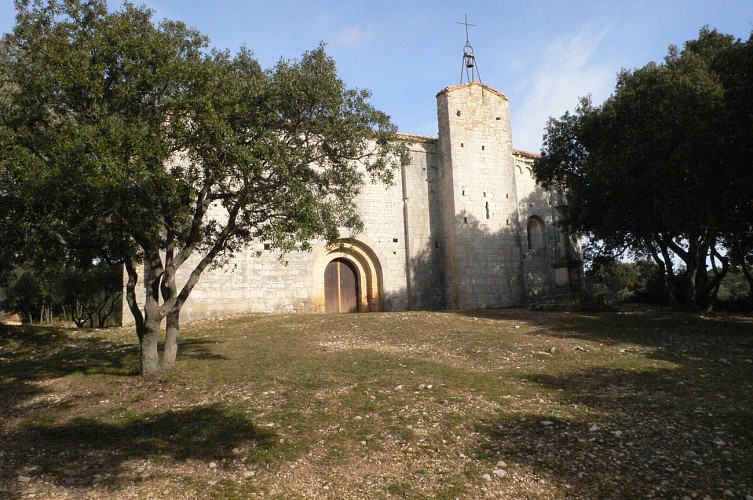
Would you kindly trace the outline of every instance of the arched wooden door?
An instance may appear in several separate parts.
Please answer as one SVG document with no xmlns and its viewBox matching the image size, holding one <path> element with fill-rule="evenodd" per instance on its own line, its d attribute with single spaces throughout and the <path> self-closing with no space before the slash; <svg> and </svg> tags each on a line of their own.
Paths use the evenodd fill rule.
<svg viewBox="0 0 753 500">
<path fill-rule="evenodd" d="M 326 266 L 324 275 L 325 285 L 325 311 L 328 313 L 337 313 L 358 312 L 358 300 L 359 290 L 357 274 L 355 269 L 346 259 L 335 259 Z"/>
</svg>

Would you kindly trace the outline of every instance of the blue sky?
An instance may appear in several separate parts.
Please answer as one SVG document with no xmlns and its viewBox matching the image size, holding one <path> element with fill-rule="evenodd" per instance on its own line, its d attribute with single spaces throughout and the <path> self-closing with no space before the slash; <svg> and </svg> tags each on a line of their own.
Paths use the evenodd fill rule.
<svg viewBox="0 0 753 500">
<path fill-rule="evenodd" d="M 470 41 L 475 52 L 482 81 L 506 94 L 511 102 L 514 147 L 538 153 L 546 120 L 576 106 L 578 96 L 591 94 L 597 103 L 608 97 L 614 87 L 615 76 L 621 68 L 632 69 L 663 58 L 670 44 L 680 45 L 696 36 L 703 25 L 746 39 L 753 30 L 753 0 L 518 1 L 398 1 L 394 0 L 368 1 L 143 0 L 144 4 L 155 11 L 155 19 L 179 19 L 209 35 L 213 47 L 235 50 L 243 44 L 254 51 L 263 67 L 272 66 L 279 58 L 293 59 L 324 41 L 337 63 L 339 74 L 348 85 L 372 90 L 372 104 L 389 114 L 402 132 L 424 135 L 437 135 L 435 94 L 446 86 L 459 84 L 466 31 L 459 23 L 467 13 L 470 24 Z M 13 0 L 0 0 L 0 32 L 8 32 L 13 26 Z"/>
</svg>

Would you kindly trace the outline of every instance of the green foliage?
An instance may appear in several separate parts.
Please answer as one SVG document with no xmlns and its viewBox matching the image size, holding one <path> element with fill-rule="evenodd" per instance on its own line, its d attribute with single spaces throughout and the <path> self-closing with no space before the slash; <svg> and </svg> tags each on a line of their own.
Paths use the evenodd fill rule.
<svg viewBox="0 0 753 500">
<path fill-rule="evenodd" d="M 584 234 L 601 245 L 607 255 L 622 255 L 626 250 L 639 257 L 653 257 L 678 301 L 699 306 L 709 305 L 730 265 L 742 265 L 752 249 L 750 235 L 753 201 L 750 188 L 753 182 L 749 159 L 753 151 L 750 133 L 753 114 L 739 111 L 753 109 L 753 73 L 738 70 L 753 65 L 753 38 L 745 43 L 712 30 L 702 29 L 697 39 L 687 42 L 682 51 L 672 46 L 663 64 L 650 63 L 640 69 L 620 72 L 614 94 L 600 106 L 593 106 L 589 99 L 582 99 L 576 111 L 549 121 L 541 158 L 535 163 L 536 178 L 545 186 L 561 188 L 567 193 L 567 205 L 562 207 L 564 228 Z M 684 273 L 674 268 L 681 261 Z"/>
<path fill-rule="evenodd" d="M 0 231 L 20 231 L 25 237 L 7 253 L 40 262 L 56 247 L 67 259 L 82 254 L 112 263 L 124 263 L 128 274 L 127 298 L 142 346 L 144 371 L 156 371 L 158 325 L 167 317 L 168 345 L 175 346 L 181 307 L 207 267 L 220 264 L 252 241 L 265 241 L 282 251 L 309 248 L 313 239 L 338 239 L 340 227 L 353 234 L 362 227 L 354 202 L 366 178 L 389 182 L 405 151 L 394 139 L 396 128 L 385 115 L 368 104 L 368 91 L 347 88 L 337 75 L 335 65 L 322 46 L 304 54 L 299 61 L 283 61 L 264 71 L 246 48 L 236 54 L 208 49 L 207 37 L 177 21 L 152 22 L 152 11 L 126 3 L 118 11 L 110 12 L 104 0 L 19 3 L 15 31 L 3 38 L 0 59 L 0 83 L 5 91 L 0 110 L 0 146 L 7 152 L 0 160 L 0 207 L 12 207 Z M 145 306 L 138 306 L 135 291 L 139 280 L 147 290 Z M 175 273 L 186 265 L 187 282 L 178 284 Z"/>
<path fill-rule="evenodd" d="M 720 309 L 726 310 L 749 311 L 752 307 L 751 302 L 750 287 L 743 272 L 739 270 L 733 270 L 727 274 L 721 283 L 719 291 L 716 298 L 716 306 Z"/>
<path fill-rule="evenodd" d="M 32 323 L 34 319 L 35 315 L 39 314 L 45 302 L 46 297 L 41 282 L 32 271 L 22 270 L 17 273 L 17 278 L 4 291 L 5 296 L 0 306 L 4 311 L 19 314 L 23 322 L 28 323 Z"/>
<path fill-rule="evenodd" d="M 83 265 L 67 265 L 62 268 L 42 272 L 20 268 L 15 271 L 15 278 L 6 289 L 2 290 L 3 299 L 0 304 L 3 311 L 19 314 L 25 323 L 41 322 L 50 324 L 53 320 L 72 321 L 78 327 L 88 326 L 102 328 L 109 325 L 120 324 L 120 316 L 122 293 L 122 266 L 110 266 L 102 261 L 95 264 Z"/>
<path fill-rule="evenodd" d="M 120 324 L 119 317 L 122 295 L 122 266 L 110 266 L 102 262 L 93 265 L 85 267 L 66 267 L 59 274 L 54 284 L 54 290 L 56 301 L 64 313 L 64 316 L 68 317 L 79 327 L 86 326 L 103 328 L 109 324 Z"/>
<path fill-rule="evenodd" d="M 665 303 L 667 298 L 663 290 L 663 280 L 659 268 L 655 263 L 645 260 L 634 262 L 623 262 L 613 258 L 597 258 L 591 261 L 591 267 L 585 272 L 584 279 L 587 292 L 591 301 L 597 304 L 610 306 L 622 303 L 637 302 L 656 304 Z"/>
</svg>

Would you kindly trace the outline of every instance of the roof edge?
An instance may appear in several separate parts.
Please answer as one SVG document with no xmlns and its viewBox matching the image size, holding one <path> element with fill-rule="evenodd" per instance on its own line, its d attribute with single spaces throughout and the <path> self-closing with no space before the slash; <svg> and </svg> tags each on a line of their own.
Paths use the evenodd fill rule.
<svg viewBox="0 0 753 500">
<path fill-rule="evenodd" d="M 530 152 L 525 150 L 517 149 L 513 149 L 513 154 L 532 159 L 537 159 L 541 157 L 541 155 L 537 153 Z"/>
<path fill-rule="evenodd" d="M 478 86 L 485 90 L 489 91 L 506 100 L 509 101 L 506 95 L 500 91 L 493 88 L 480 82 L 476 81 L 469 82 L 469 83 L 446 87 L 437 93 L 435 97 L 439 97 L 442 94 L 448 93 L 457 90 L 474 86 Z"/>
<path fill-rule="evenodd" d="M 415 134 L 397 132 L 396 136 L 398 140 L 402 140 L 408 142 L 420 142 L 425 143 L 436 142 L 439 137 L 419 135 Z"/>
</svg>

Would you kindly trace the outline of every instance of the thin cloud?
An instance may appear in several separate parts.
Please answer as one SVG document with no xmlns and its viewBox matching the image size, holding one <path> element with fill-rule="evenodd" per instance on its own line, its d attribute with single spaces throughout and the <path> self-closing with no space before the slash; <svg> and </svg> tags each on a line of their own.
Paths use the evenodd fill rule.
<svg viewBox="0 0 753 500">
<path fill-rule="evenodd" d="M 376 24 L 368 24 L 370 25 L 359 27 L 348 27 L 340 31 L 335 41 L 336 45 L 347 47 L 368 43 L 375 40 L 378 30 Z"/>
<path fill-rule="evenodd" d="M 587 28 L 570 40 L 560 38 L 551 43 L 544 52 L 542 61 L 529 83 L 527 95 L 523 103 L 515 112 L 513 118 L 514 143 L 516 147 L 532 151 L 539 151 L 546 122 L 550 116 L 559 117 L 567 110 L 572 110 L 577 104 L 578 97 L 592 94 L 596 104 L 608 96 L 614 84 L 616 71 L 611 65 L 604 63 L 594 63 L 591 58 L 609 29 L 596 32 Z"/>
</svg>

